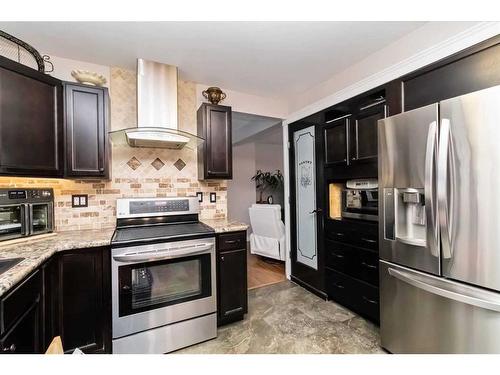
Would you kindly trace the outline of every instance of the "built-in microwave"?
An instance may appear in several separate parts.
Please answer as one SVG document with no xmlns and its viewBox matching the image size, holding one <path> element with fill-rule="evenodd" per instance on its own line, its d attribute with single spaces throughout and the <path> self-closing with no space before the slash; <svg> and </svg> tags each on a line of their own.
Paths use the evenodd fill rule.
<svg viewBox="0 0 500 375">
<path fill-rule="evenodd" d="M 53 189 L 45 188 L 47 189 L 12 189 L 0 189 L 0 241 L 18 238 L 52 232 L 54 229 L 54 198 Z"/>
<path fill-rule="evenodd" d="M 375 179 L 358 179 L 356 180 L 348 180 L 345 187 L 342 192 L 342 217 L 345 218 L 359 219 L 363 220 L 378 221 L 378 181 Z"/>
</svg>

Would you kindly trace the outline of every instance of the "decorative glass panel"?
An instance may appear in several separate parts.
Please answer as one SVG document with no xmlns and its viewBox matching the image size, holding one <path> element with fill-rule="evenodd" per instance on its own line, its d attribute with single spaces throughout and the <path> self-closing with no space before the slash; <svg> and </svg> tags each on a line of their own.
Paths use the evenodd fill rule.
<svg viewBox="0 0 500 375">
<path fill-rule="evenodd" d="M 296 213 L 297 257 L 296 261 L 313 268 L 317 270 L 316 215 L 313 211 L 316 209 L 315 165 L 315 130 L 313 125 L 311 127 L 294 132 L 295 158 L 296 188 Z"/>
</svg>

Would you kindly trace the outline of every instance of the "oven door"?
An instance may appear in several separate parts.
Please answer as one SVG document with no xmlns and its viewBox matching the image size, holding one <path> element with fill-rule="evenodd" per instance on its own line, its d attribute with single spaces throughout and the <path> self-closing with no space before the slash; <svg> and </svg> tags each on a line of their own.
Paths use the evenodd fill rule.
<svg viewBox="0 0 500 375">
<path fill-rule="evenodd" d="M 27 220 L 26 215 L 27 215 L 26 208 L 26 204 L 16 204 L 12 205 L 4 205 L 0 206 L 0 241 L 5 240 L 17 238 L 25 236 L 29 234 L 26 225 Z"/>
<path fill-rule="evenodd" d="M 216 312 L 215 253 L 215 242 L 213 238 L 185 241 L 112 249 L 113 331 L 113 339 L 137 332 Z"/>
<path fill-rule="evenodd" d="M 48 233 L 53 231 L 53 203 L 48 202 L 46 203 L 34 203 L 28 205 L 29 209 L 29 218 L 30 226 L 29 231 L 31 235 L 35 235 L 39 234 Z"/>
</svg>

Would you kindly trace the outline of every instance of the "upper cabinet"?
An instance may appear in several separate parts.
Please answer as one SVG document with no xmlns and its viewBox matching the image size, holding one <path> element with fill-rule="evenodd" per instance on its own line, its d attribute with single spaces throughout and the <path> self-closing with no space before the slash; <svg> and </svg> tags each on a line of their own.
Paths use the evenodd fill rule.
<svg viewBox="0 0 500 375">
<path fill-rule="evenodd" d="M 63 151 L 64 147 L 63 136 L 62 94 L 63 90 L 61 81 L 5 58 L 0 57 L 0 174 L 7 175 L 62 177 L 64 168 L 63 161 Z"/>
<path fill-rule="evenodd" d="M 203 103 L 197 111 L 197 127 L 198 135 L 205 140 L 198 150 L 198 177 L 200 180 L 211 179 L 232 179 L 232 160 L 231 107 L 206 103 Z"/>
<path fill-rule="evenodd" d="M 109 150 L 108 135 L 108 92 L 106 88 L 70 83 L 64 83 L 65 130 L 66 146 L 66 177 L 105 177 L 109 175 L 108 159 Z"/>
<path fill-rule="evenodd" d="M 384 90 L 350 100 L 325 111 L 324 116 L 324 165 L 339 170 L 342 177 L 357 177 L 350 175 L 351 171 L 365 173 L 367 178 L 371 174 L 376 177 L 376 167 L 378 150 L 377 127 L 377 121 L 387 116 L 387 108 Z M 351 168 L 358 165 L 365 165 L 362 169 Z M 374 168 L 366 167 L 365 164 L 371 164 Z"/>
<path fill-rule="evenodd" d="M 377 121 L 386 117 L 386 111 L 385 98 L 381 96 L 377 98 L 367 100 L 366 104 L 357 105 L 353 119 L 350 124 L 350 149 L 350 163 L 356 163 L 369 162 L 377 159 L 378 151 Z"/>
</svg>

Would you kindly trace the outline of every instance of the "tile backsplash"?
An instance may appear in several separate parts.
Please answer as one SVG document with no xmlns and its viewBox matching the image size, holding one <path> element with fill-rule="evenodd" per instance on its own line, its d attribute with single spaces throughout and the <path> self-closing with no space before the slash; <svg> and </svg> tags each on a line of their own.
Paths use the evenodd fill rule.
<svg viewBox="0 0 500 375">
<path fill-rule="evenodd" d="M 116 199 L 123 197 L 144 197 L 195 196 L 197 192 L 203 192 L 203 201 L 200 205 L 200 217 L 206 219 L 225 218 L 227 213 L 227 181 L 197 181 L 197 157 L 196 150 L 185 148 L 181 150 L 174 150 L 143 148 L 131 148 L 127 146 L 112 146 L 111 180 L 78 180 L 0 177 L 0 187 L 53 187 L 55 194 L 55 224 L 58 231 L 78 229 L 96 229 L 114 227 L 116 219 Z M 136 115 L 135 72 L 129 70 L 113 67 L 111 71 L 110 89 L 111 107 L 111 130 L 136 126 Z M 196 134 L 196 84 L 192 82 L 179 81 L 178 96 L 179 128 Z M 71 194 L 89 194 L 88 208 L 71 208 Z M 211 191 L 217 194 L 217 203 L 210 203 L 209 197 Z"/>
</svg>

